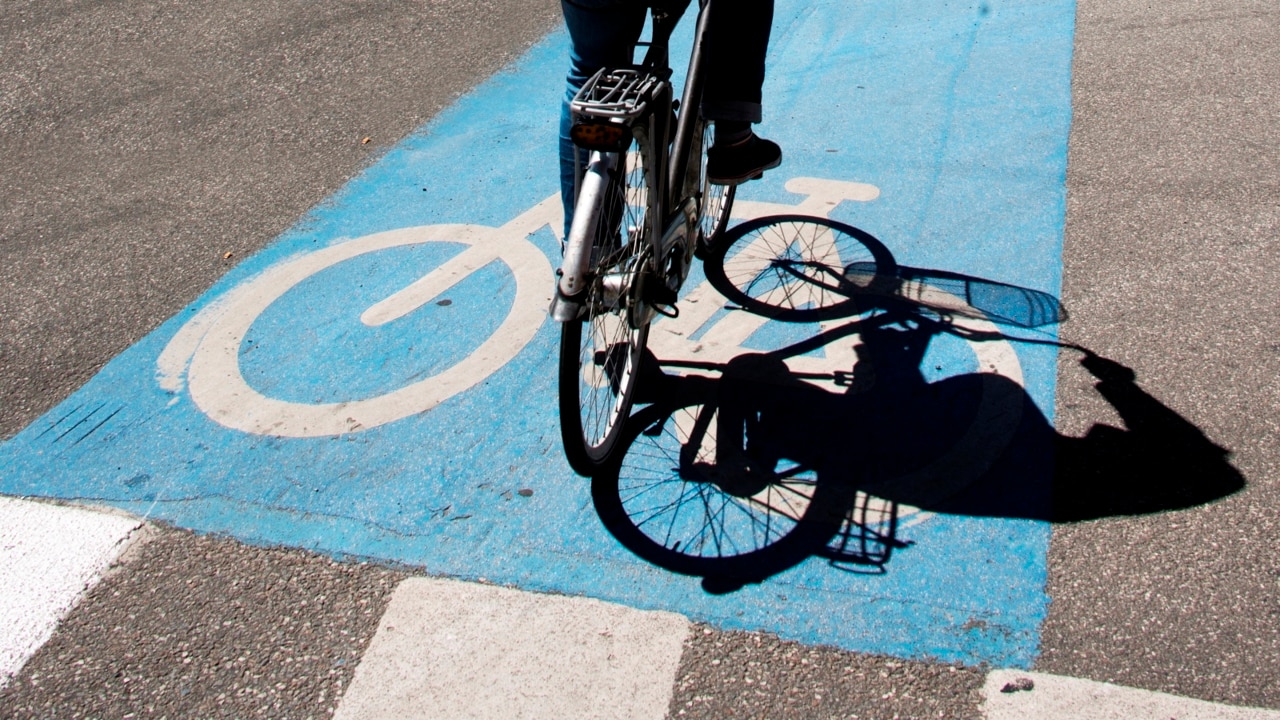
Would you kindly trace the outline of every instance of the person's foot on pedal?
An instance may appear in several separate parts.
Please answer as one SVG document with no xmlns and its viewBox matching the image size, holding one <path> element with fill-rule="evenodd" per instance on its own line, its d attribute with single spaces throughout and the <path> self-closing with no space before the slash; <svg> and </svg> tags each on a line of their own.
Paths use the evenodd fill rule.
<svg viewBox="0 0 1280 720">
<path fill-rule="evenodd" d="M 764 171 L 778 167 L 781 162 L 781 150 L 777 143 L 762 138 L 750 132 L 745 138 L 733 143 L 718 142 L 708 150 L 707 174 L 709 183 L 719 185 L 737 185 L 762 176 Z"/>
</svg>

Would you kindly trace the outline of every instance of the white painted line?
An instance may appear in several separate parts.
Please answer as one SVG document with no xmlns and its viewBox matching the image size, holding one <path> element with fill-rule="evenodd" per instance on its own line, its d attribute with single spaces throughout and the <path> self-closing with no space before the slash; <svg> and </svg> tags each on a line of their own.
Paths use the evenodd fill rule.
<svg viewBox="0 0 1280 720">
<path fill-rule="evenodd" d="M 336 436 L 366 430 L 426 411 L 483 381 L 513 358 L 532 340 L 544 323 L 551 294 L 546 279 L 553 273 L 546 256 L 527 236 L 543 228 L 561 226 L 561 201 L 556 193 L 499 228 L 474 225 L 436 225 L 402 228 L 368 235 L 288 258 L 238 285 L 195 315 L 175 334 L 157 360 L 157 382 L 163 390 L 176 394 L 188 386 L 192 400 L 213 420 L 226 427 L 249 433 L 286 437 Z M 262 395 L 245 381 L 239 366 L 241 345 L 251 326 L 270 305 L 300 283 L 322 271 L 365 254 L 427 243 L 465 244 L 469 248 L 416 281 L 370 307 L 360 317 L 367 326 L 379 326 L 401 318 L 496 260 L 506 265 L 515 281 L 515 298 L 501 325 L 464 359 L 437 374 L 379 395 L 352 401 L 314 404 L 288 401 Z"/>
<path fill-rule="evenodd" d="M 589 599 L 546 595 L 448 580 L 411 577 L 397 588 L 375 635 L 337 709 L 335 720 L 406 720 L 418 718 L 661 718 L 666 715 L 689 623 L 684 617 L 671 613 L 642 611 Z"/>
<path fill-rule="evenodd" d="M 37 649 L 49 639 L 57 625 L 84 592 L 94 585 L 102 574 L 124 549 L 132 532 L 143 523 L 139 519 L 85 509 L 0 497 L 0 688 L 8 683 Z"/>
<path fill-rule="evenodd" d="M 987 720 L 1186 720 L 1280 720 L 1280 711 L 1232 706 L 1087 680 L 1046 674 L 997 669 L 989 674 L 983 689 L 983 709 Z M 1003 692 L 1004 687 L 1028 680 L 1034 685 L 1031 689 Z"/>
</svg>

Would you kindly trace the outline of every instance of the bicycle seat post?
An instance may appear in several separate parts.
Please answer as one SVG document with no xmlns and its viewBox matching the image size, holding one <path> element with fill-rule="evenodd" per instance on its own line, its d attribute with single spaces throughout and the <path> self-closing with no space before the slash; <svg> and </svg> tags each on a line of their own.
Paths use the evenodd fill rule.
<svg viewBox="0 0 1280 720">
<path fill-rule="evenodd" d="M 679 15 L 674 15 L 664 8 L 656 6 L 651 8 L 653 21 L 652 34 L 642 65 L 652 72 L 665 76 L 670 74 L 670 65 L 669 52 L 671 36 L 680 19 Z"/>
</svg>

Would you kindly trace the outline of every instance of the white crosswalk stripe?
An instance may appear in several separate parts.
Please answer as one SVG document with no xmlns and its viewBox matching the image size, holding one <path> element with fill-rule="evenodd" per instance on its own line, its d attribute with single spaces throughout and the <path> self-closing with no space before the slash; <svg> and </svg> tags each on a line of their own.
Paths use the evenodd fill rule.
<svg viewBox="0 0 1280 720">
<path fill-rule="evenodd" d="M 132 533 L 143 524 L 141 520 L 121 515 L 18 499 L 0 497 L 0 687 L 4 686 L 21 668 L 30 657 L 52 634 L 59 620 L 71 609 L 78 598 L 101 577 L 102 572 L 122 553 Z"/>
<path fill-rule="evenodd" d="M 541 594 L 503 587 L 435 578 L 409 577 L 398 585 L 334 715 L 339 720 L 410 720 L 414 718 L 663 718 L 668 712 L 692 623 L 680 614 L 639 610 L 588 598 Z M 58 623 L 131 544 L 146 536 L 144 521 L 118 513 L 0 497 L 0 687 L 11 679 L 53 633 Z M 1280 720 L 1280 710 L 1239 707 L 1080 679 L 1018 670 L 991 670 L 982 689 L 982 716 L 990 720 L 1094 720 Z"/>
<path fill-rule="evenodd" d="M 407 720 L 413 718 L 528 718 L 561 717 L 663 718 L 667 711 L 689 622 L 680 614 L 647 612 L 590 599 L 537 594 L 497 587 L 428 578 L 409 578 L 398 587 L 374 638 L 334 716 L 339 720 Z"/>
</svg>

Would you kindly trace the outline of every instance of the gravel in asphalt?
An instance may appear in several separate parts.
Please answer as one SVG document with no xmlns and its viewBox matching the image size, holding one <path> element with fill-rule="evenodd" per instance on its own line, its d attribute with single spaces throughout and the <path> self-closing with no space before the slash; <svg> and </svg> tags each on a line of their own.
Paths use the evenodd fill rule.
<svg viewBox="0 0 1280 720">
<path fill-rule="evenodd" d="M 981 689 L 986 673 L 978 668 L 909 661 L 880 656 L 864 655 L 782 641 L 767 634 L 717 631 L 705 626 L 696 626 L 687 639 L 669 715 L 674 718 L 862 719 L 897 718 L 980 718 Z"/>
<path fill-rule="evenodd" d="M 318 718 L 331 716 L 369 642 L 401 574 L 381 567 L 343 562 L 298 551 L 267 549 L 174 529 L 152 529 L 153 536 L 136 542 L 113 570 L 65 618 L 51 640 L 36 653 L 10 685 L 0 692 L 0 716 L 15 718 L 252 718 Z"/>
<path fill-rule="evenodd" d="M 1039 670 L 1229 703 L 1280 709 L 1280 557 L 1278 553 L 1280 492 L 1280 318 L 1275 312 L 1280 263 L 1280 9 L 1269 0 L 1149 3 L 1136 0 L 1080 0 L 1078 8 L 1063 301 L 1073 318 L 1061 328 L 1063 336 L 1133 368 L 1139 385 L 1227 450 L 1247 485 L 1232 497 L 1195 509 L 1056 526 L 1050 553 L 1048 591 L 1053 600 L 1043 630 Z M 1094 390 L 1092 381 L 1067 353 L 1061 366 L 1057 424 L 1061 432 L 1081 436 L 1093 423 L 1122 424 Z M 1202 481 L 1182 468 L 1137 468 L 1132 483 L 1155 482 L 1170 487 Z"/>
</svg>

